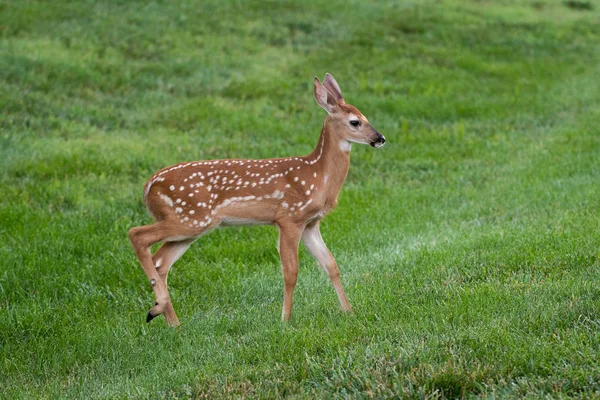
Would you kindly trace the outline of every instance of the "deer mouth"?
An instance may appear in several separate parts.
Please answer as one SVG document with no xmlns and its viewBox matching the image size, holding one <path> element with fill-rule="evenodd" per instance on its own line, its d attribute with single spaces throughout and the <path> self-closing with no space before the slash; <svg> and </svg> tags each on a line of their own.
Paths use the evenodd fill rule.
<svg viewBox="0 0 600 400">
<path fill-rule="evenodd" d="M 375 148 L 381 148 L 385 144 L 386 140 L 384 136 L 378 133 L 378 136 L 374 141 L 370 142 L 370 145 Z"/>
</svg>

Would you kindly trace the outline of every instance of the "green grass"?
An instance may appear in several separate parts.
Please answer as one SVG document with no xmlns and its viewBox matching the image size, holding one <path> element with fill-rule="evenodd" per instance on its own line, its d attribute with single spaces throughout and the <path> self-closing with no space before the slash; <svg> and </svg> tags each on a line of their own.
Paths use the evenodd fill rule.
<svg viewBox="0 0 600 400">
<path fill-rule="evenodd" d="M 0 398 L 161 398 L 282 397 L 535 398 L 600 397 L 600 202 L 600 46 L 600 7 L 593 2 L 531 1 L 403 1 L 359 2 L 315 0 L 309 2 L 145 1 L 0 1 Z M 283 286 L 272 226 L 217 230 L 198 241 L 174 267 L 168 283 L 182 329 L 168 329 L 161 318 L 146 326 L 143 319 L 155 299 L 127 239 L 128 228 L 151 222 L 142 202 L 142 184 L 158 168 L 184 160 L 236 157 L 270 157 L 306 154 L 316 145 L 324 114 L 312 97 L 312 77 L 329 71 L 337 78 L 348 102 L 358 107 L 389 141 L 381 152 L 361 145 L 353 148 L 351 169 L 337 209 L 322 222 L 323 237 L 336 257 L 354 314 L 342 315 L 330 283 L 303 248 L 292 322 L 280 323 Z"/>
</svg>

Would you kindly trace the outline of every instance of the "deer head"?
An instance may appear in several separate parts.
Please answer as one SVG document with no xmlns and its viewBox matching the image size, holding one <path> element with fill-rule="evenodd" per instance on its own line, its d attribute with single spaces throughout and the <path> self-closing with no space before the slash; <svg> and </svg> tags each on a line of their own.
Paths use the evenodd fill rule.
<svg viewBox="0 0 600 400">
<path fill-rule="evenodd" d="M 341 143 L 354 143 L 368 144 L 376 148 L 382 147 L 385 142 L 385 137 L 374 128 L 371 125 L 366 117 L 355 107 L 345 103 L 340 88 L 338 84 L 331 74 L 327 73 L 322 84 L 316 76 L 314 79 L 314 94 L 316 102 L 328 113 L 326 123 L 331 124 L 333 129 L 331 131 L 338 135 Z"/>
</svg>

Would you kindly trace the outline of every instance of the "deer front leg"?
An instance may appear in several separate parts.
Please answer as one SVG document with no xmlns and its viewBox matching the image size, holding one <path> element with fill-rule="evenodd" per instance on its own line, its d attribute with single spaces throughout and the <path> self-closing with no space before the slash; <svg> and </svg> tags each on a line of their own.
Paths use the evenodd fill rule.
<svg viewBox="0 0 600 400">
<path fill-rule="evenodd" d="M 162 280 L 167 284 L 167 278 L 169 271 L 172 266 L 186 251 L 194 240 L 195 239 L 187 240 L 175 242 L 166 242 L 155 253 L 152 258 L 153 262 L 158 273 Z"/>
<path fill-rule="evenodd" d="M 307 226 L 302 234 L 302 240 L 309 251 L 325 271 L 329 277 L 336 292 L 341 305 L 342 310 L 345 312 L 353 311 L 347 298 L 341 283 L 340 276 L 336 261 L 326 246 L 322 238 L 319 227 L 319 222 L 315 223 Z"/>
<path fill-rule="evenodd" d="M 176 315 L 168 293 L 166 284 L 159 274 L 155 266 L 151 256 L 150 247 L 155 243 L 165 240 L 169 237 L 169 229 L 160 223 L 132 228 L 129 232 L 129 236 L 133 247 L 139 261 L 150 282 L 156 298 L 156 303 L 149 312 L 146 321 L 148 322 L 157 316 L 164 313 L 168 326 L 179 326 L 179 321 Z"/>
<path fill-rule="evenodd" d="M 293 292 L 297 281 L 298 267 L 298 246 L 301 234 L 301 228 L 295 225 L 279 225 L 279 251 L 282 267 L 282 272 L 284 280 L 284 297 L 282 313 L 282 321 L 288 321 L 291 315 Z"/>
</svg>

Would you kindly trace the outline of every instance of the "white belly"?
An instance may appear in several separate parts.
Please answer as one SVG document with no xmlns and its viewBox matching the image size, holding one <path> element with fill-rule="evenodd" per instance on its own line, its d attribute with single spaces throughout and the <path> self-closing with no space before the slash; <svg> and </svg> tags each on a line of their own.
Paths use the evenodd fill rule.
<svg viewBox="0 0 600 400">
<path fill-rule="evenodd" d="M 234 226 L 255 225 L 262 225 L 271 224 L 271 222 L 246 218 L 232 217 L 226 216 L 221 218 L 221 226 Z"/>
</svg>

